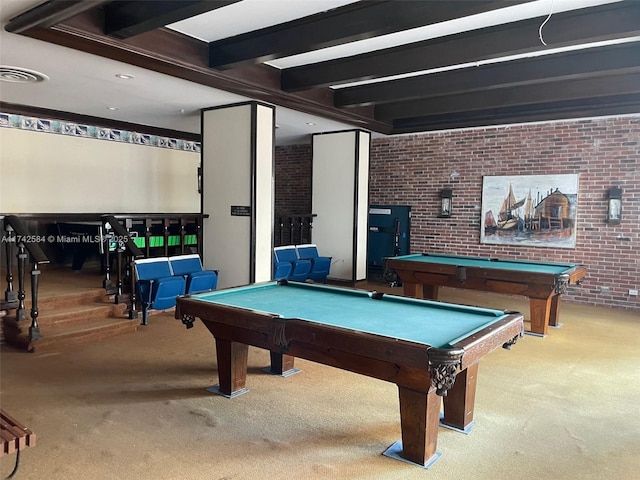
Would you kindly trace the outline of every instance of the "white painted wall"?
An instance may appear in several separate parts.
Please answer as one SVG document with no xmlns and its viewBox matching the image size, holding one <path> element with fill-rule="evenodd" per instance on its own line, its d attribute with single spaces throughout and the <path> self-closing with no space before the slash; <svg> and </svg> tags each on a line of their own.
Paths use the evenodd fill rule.
<svg viewBox="0 0 640 480">
<path fill-rule="evenodd" d="M 200 161 L 200 153 L 155 147 L 10 128 L 0 128 L 0 213 L 143 213 L 200 213 L 200 195 L 197 189 L 197 171 Z"/>
</svg>

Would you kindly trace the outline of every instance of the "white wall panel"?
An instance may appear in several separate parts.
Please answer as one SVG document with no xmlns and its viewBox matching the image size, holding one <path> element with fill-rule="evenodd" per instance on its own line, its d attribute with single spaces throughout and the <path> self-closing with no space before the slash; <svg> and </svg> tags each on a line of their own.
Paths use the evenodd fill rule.
<svg viewBox="0 0 640 480">
<path fill-rule="evenodd" d="M 203 126 L 202 151 L 203 173 L 203 213 L 210 215 L 204 222 L 204 261 L 206 268 L 219 270 L 219 284 L 221 288 L 242 285 L 271 278 L 272 253 L 273 179 L 273 133 L 275 116 L 272 108 L 254 103 L 248 103 L 207 110 L 202 112 Z M 232 207 L 246 207 L 249 214 L 245 216 L 231 215 Z"/>
<path fill-rule="evenodd" d="M 256 206 L 256 219 L 255 223 L 256 233 L 255 264 L 255 282 L 267 281 L 272 278 L 273 250 L 274 199 L 274 158 L 275 154 L 274 137 L 275 112 L 273 108 L 257 104 L 256 119 L 256 196 L 255 200 Z"/>
<path fill-rule="evenodd" d="M 357 132 L 358 140 L 358 179 L 357 204 L 356 213 L 357 217 L 356 222 L 357 226 L 356 241 L 356 259 L 355 274 L 357 280 L 366 279 L 367 273 L 367 252 L 368 230 L 369 173 L 370 145 L 371 135 L 367 132 Z"/>
<path fill-rule="evenodd" d="M 315 135 L 313 139 L 312 196 L 312 212 L 317 215 L 313 223 L 312 241 L 317 244 L 321 255 L 333 256 L 330 278 L 351 281 L 366 278 L 366 238 L 368 199 L 369 134 L 361 131 L 347 131 Z"/>
</svg>

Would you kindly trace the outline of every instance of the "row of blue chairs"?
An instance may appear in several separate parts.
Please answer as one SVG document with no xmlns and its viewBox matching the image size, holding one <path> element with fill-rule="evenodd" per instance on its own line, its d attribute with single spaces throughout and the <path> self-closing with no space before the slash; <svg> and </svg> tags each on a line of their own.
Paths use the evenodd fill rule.
<svg viewBox="0 0 640 480">
<path fill-rule="evenodd" d="M 274 248 L 274 280 L 311 281 L 325 283 L 330 272 L 331 262 L 332 258 L 328 256 L 320 256 L 316 244 L 304 244 L 302 245 L 293 245 L 277 247 Z"/>
<path fill-rule="evenodd" d="M 181 295 L 215 290 L 217 288 L 218 272 L 213 270 L 204 270 L 198 253 L 168 257 L 158 257 L 139 259 L 134 261 L 136 280 L 136 290 L 142 311 L 142 325 L 148 325 L 149 310 L 166 310 L 176 306 L 176 298 Z"/>
</svg>

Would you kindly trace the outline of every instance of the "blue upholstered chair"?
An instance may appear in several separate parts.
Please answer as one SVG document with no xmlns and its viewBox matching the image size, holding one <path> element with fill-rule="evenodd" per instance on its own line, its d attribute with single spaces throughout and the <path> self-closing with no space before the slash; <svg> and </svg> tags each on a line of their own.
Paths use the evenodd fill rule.
<svg viewBox="0 0 640 480">
<path fill-rule="evenodd" d="M 134 267 L 136 279 L 136 289 L 141 306 L 142 312 L 142 325 L 147 325 L 149 310 L 164 310 L 172 308 L 176 306 L 176 298 L 185 293 L 186 282 L 184 277 L 180 276 L 174 276 L 168 258 L 166 257 L 143 258 L 134 261 Z"/>
<path fill-rule="evenodd" d="M 185 293 L 189 294 L 214 290 L 217 288 L 218 272 L 213 270 L 204 270 L 199 254 L 188 254 L 186 255 L 180 255 L 169 257 L 169 262 L 174 275 L 182 276 L 186 279 Z"/>
<path fill-rule="evenodd" d="M 274 274 L 273 276 L 274 280 L 287 280 L 291 274 L 293 267 L 292 263 L 288 262 L 280 262 L 279 264 L 274 255 Z"/>
<path fill-rule="evenodd" d="M 274 247 L 274 280 L 281 280 L 306 281 L 311 270 L 311 261 L 299 259 L 294 245 L 288 246 Z"/>
<path fill-rule="evenodd" d="M 302 245 L 297 245 L 296 248 L 298 258 L 311 261 L 311 268 L 308 279 L 318 282 L 326 283 L 330 270 L 332 257 L 326 256 L 320 256 L 316 244 L 304 244 Z"/>
</svg>

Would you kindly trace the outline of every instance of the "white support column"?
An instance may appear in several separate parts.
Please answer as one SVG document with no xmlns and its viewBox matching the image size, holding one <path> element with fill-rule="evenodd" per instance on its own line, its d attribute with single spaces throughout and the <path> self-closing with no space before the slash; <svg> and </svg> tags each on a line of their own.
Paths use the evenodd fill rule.
<svg viewBox="0 0 640 480">
<path fill-rule="evenodd" d="M 366 279 L 369 177 L 370 133 L 360 130 L 316 134 L 312 138 L 312 212 L 317 215 L 313 223 L 312 239 L 322 255 L 333 257 L 329 279 L 353 282 Z"/>
<path fill-rule="evenodd" d="M 202 111 L 202 212 L 210 216 L 204 220 L 203 234 L 204 244 L 203 260 L 206 269 L 219 269 L 219 288 L 242 285 L 271 279 L 272 267 L 274 193 L 274 150 L 275 108 L 255 101 L 208 109 Z"/>
</svg>

